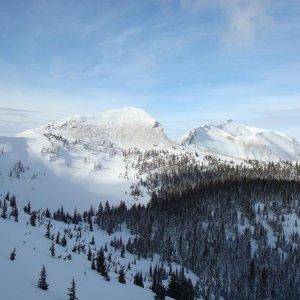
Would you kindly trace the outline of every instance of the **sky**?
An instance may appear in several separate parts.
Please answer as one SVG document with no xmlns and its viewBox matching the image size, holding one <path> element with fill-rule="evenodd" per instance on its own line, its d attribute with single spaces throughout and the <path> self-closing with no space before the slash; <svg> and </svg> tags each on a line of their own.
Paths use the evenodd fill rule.
<svg viewBox="0 0 300 300">
<path fill-rule="evenodd" d="M 161 123 L 171 138 L 178 138 L 191 129 L 206 123 L 217 123 L 232 119 L 253 126 L 281 131 L 300 140 L 300 1 L 242 0 L 113 0 L 81 1 L 11 0 L 0 2 L 0 134 L 10 134 L 48 121 L 73 115 L 99 112 L 103 110 L 128 106 L 136 106 L 144 109 Z"/>
</svg>

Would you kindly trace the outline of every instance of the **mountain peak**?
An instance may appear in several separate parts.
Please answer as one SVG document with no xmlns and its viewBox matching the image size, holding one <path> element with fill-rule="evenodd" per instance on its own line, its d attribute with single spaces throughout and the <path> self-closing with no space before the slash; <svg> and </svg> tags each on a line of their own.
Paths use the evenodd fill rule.
<svg viewBox="0 0 300 300">
<path fill-rule="evenodd" d="M 121 148 L 129 148 L 133 147 L 141 149 L 147 149 L 155 147 L 162 148 L 167 148 L 173 146 L 174 143 L 168 139 L 160 123 L 153 118 L 143 109 L 134 107 L 123 107 L 123 108 L 107 110 L 93 115 L 86 115 L 73 117 L 59 121 L 52 122 L 44 126 L 43 129 L 46 133 L 52 133 L 57 134 L 67 139 L 77 139 L 85 141 L 87 143 L 109 142 Z"/>
<path fill-rule="evenodd" d="M 148 125 L 153 126 L 158 122 L 153 118 L 144 110 L 140 108 L 134 107 L 123 107 L 119 109 L 111 109 L 100 113 L 99 116 L 103 122 L 113 123 L 117 124 L 117 123 L 121 124 L 128 123 L 135 123 L 150 124 Z"/>
<path fill-rule="evenodd" d="M 212 153 L 217 155 L 221 155 L 245 159 L 253 159 L 269 161 L 294 160 L 298 160 L 300 157 L 300 148 L 299 144 L 296 140 L 292 139 L 281 133 L 248 126 L 241 124 L 230 119 L 223 123 L 216 125 L 203 125 L 193 130 L 186 134 L 182 141 L 183 146 L 195 147 Z"/>
</svg>

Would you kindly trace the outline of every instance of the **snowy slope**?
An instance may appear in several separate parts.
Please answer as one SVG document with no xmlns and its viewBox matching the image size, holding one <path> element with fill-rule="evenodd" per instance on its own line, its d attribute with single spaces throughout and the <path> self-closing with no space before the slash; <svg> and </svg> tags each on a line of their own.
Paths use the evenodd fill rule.
<svg viewBox="0 0 300 300">
<path fill-rule="evenodd" d="M 136 201 L 129 196 L 131 183 L 135 180 L 132 176 L 127 179 L 118 176 L 125 171 L 125 166 L 120 155 L 107 159 L 105 169 L 94 171 L 94 162 L 84 162 L 84 158 L 73 153 L 74 157 L 67 152 L 62 150 L 61 156 L 55 161 L 49 160 L 49 156 L 40 152 L 40 143 L 48 143 L 40 136 L 35 138 L 15 137 L 0 137 L 0 152 L 3 148 L 3 154 L 0 155 L 0 193 L 4 194 L 9 191 L 16 194 L 16 195 L 24 205 L 29 199 L 34 206 L 40 209 L 47 207 L 53 209 L 57 209 L 62 205 L 69 210 L 73 210 L 75 206 L 80 209 L 87 209 L 91 204 L 96 205 L 101 201 L 109 200 L 111 204 L 118 203 L 122 200 L 129 204 Z M 65 164 L 65 157 L 72 159 L 72 166 Z M 19 165 L 21 161 L 21 171 Z"/>
<path fill-rule="evenodd" d="M 183 146 L 197 149 L 218 155 L 244 159 L 255 159 L 265 161 L 298 160 L 300 159 L 300 144 L 294 139 L 290 138 L 283 134 L 278 132 L 251 127 L 249 127 L 229 119 L 227 122 L 217 125 L 208 124 L 192 130 L 184 136 L 181 142 Z"/>
<path fill-rule="evenodd" d="M 96 224 L 92 232 L 84 223 L 77 227 L 71 224 L 51 220 L 50 234 L 56 235 L 59 231 L 61 238 L 65 234 L 68 244 L 64 247 L 56 243 L 54 238 L 55 252 L 55 257 L 52 257 L 49 249 L 53 243 L 51 239 L 45 237 L 46 228 L 50 219 L 42 217 L 35 227 L 28 223 L 30 216 L 24 213 L 19 206 L 19 219 L 16 223 L 13 218 L 4 219 L 0 217 L 0 238 L 1 242 L 0 251 L 0 281 L 1 299 L 8 299 L 12 300 L 23 299 L 35 300 L 40 299 L 67 299 L 67 290 L 73 277 L 76 283 L 77 297 L 82 300 L 93 299 L 130 300 L 153 299 L 154 295 L 150 290 L 152 280 L 149 274 L 149 268 L 162 264 L 160 257 L 156 255 L 151 259 L 140 258 L 126 251 L 122 257 L 120 249 L 115 249 L 109 243 L 115 238 L 122 241 L 126 244 L 129 238 L 134 238 L 125 227 L 120 231 L 110 235 L 105 231 L 98 229 Z M 72 248 L 77 244 L 84 245 L 86 250 L 90 248 L 95 256 L 100 248 L 107 248 L 105 255 L 110 282 L 108 282 L 99 274 L 91 268 L 91 263 L 87 258 L 87 251 L 73 253 Z M 45 292 L 36 287 L 41 269 L 44 264 L 46 266 L 49 289 Z M 142 272 L 144 280 L 144 289 L 133 284 L 133 277 L 138 272 Z M 121 268 L 125 271 L 126 284 L 119 284 L 118 279 L 118 273 Z M 195 283 L 198 277 L 189 269 L 187 276 Z M 15 247 L 17 254 L 15 260 L 11 261 L 9 255 Z M 180 271 L 181 266 L 172 262 L 172 269 Z M 95 245 L 89 244 L 94 236 Z M 70 254 L 71 260 L 63 259 Z M 169 264 L 165 263 L 164 267 L 168 270 Z M 80 239 L 77 233 L 80 226 Z M 111 256 L 111 261 L 107 260 L 108 256 Z M 167 286 L 167 278 L 163 283 Z M 129 270 L 128 263 L 131 266 Z"/>
<path fill-rule="evenodd" d="M 115 300 L 124 299 L 128 300 L 153 299 L 153 295 L 150 291 L 131 284 L 122 285 L 112 278 L 110 282 L 106 281 L 95 272 L 91 270 L 89 262 L 86 260 L 84 255 L 79 255 L 72 253 L 72 260 L 70 261 L 51 257 L 49 254 L 50 241 L 43 237 L 44 232 L 37 228 L 25 224 L 25 219 L 17 223 L 0 219 L 0 239 L 6 243 L 1 243 L 0 252 L 0 262 L 1 266 L 0 275 L 0 279 L 1 299 L 9 299 L 11 300 L 24 299 L 36 300 L 41 299 L 67 299 L 67 290 L 73 277 L 75 278 L 78 298 L 84 300 L 101 298 Z M 43 291 L 37 288 L 37 282 L 42 265 L 46 266 L 48 277 L 49 291 Z M 9 261 L 9 254 L 15 246 L 17 250 L 17 256 L 15 261 Z M 60 249 L 57 245 L 56 250 L 57 254 L 64 253 L 65 249 Z"/>
<path fill-rule="evenodd" d="M 0 193 L 12 192 L 24 202 L 31 201 L 38 209 L 47 206 L 52 209 L 57 209 L 63 204 L 65 208 L 73 210 L 75 206 L 80 209 L 87 209 L 91 204 L 97 205 L 100 201 L 104 202 L 108 200 L 112 205 L 124 201 L 129 205 L 139 202 L 148 203 L 149 195 L 145 192 L 137 197 L 131 195 L 132 187 L 138 183 L 141 176 L 136 168 L 132 167 L 136 160 L 135 156 L 130 157 L 124 155 L 125 149 L 136 148 L 142 151 L 149 149 L 173 149 L 175 144 L 167 138 L 160 124 L 152 118 L 143 110 L 136 108 L 124 108 L 115 110 L 111 110 L 91 116 L 79 116 L 49 123 L 39 128 L 25 131 L 14 137 L 0 137 L 0 155 Z M 19 160 L 24 168 L 24 172 L 19 172 L 18 176 L 12 172 Z"/>
</svg>

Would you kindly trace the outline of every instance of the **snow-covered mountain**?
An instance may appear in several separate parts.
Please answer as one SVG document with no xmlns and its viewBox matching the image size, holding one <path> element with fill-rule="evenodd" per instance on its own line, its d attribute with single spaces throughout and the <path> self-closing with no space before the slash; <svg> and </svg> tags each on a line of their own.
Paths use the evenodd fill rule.
<svg viewBox="0 0 300 300">
<path fill-rule="evenodd" d="M 245 159 L 255 159 L 265 161 L 300 160 L 300 147 L 299 142 L 281 133 L 273 131 L 246 126 L 232 120 L 229 120 L 224 123 L 216 125 L 208 124 L 199 127 L 188 132 L 182 139 L 181 144 L 186 147 L 196 148 L 196 149 L 217 155 Z"/>
<path fill-rule="evenodd" d="M 161 148 L 165 149 L 172 146 L 173 144 L 167 137 L 161 125 L 145 111 L 141 109 L 132 107 L 123 107 L 125 108 L 109 110 L 93 115 L 79 116 L 62 120 L 62 121 L 51 122 L 42 128 L 42 132 L 46 133 L 57 134 L 74 141 L 77 140 L 83 141 L 86 143 L 110 143 L 122 148 L 133 148 L 135 147 L 140 149 Z"/>
<path fill-rule="evenodd" d="M 146 191 L 137 196 L 130 193 L 143 175 L 134 166 L 137 162 L 137 154 L 133 151 L 143 151 L 148 149 L 165 150 L 169 149 L 173 151 L 176 144 L 168 139 L 161 125 L 142 109 L 134 108 L 121 108 L 87 116 L 79 116 L 51 122 L 41 127 L 23 132 L 14 137 L 0 137 L 0 165 L 1 169 L 0 178 L 2 192 L 12 191 L 25 202 L 30 199 L 36 207 L 42 208 L 46 205 L 50 208 L 57 208 L 62 204 L 60 199 L 64 198 L 64 206 L 68 209 L 72 209 L 76 206 L 80 208 L 86 208 L 92 204 L 96 205 L 100 201 L 108 201 L 113 204 L 124 201 L 129 205 L 138 202 L 148 202 L 149 196 Z M 124 154 L 130 147 L 131 153 Z"/>
</svg>

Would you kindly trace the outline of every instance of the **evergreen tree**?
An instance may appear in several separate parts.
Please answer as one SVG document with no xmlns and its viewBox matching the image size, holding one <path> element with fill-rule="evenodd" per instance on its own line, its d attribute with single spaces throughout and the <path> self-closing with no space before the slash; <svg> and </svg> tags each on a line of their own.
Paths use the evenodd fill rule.
<svg viewBox="0 0 300 300">
<path fill-rule="evenodd" d="M 95 259 L 93 254 L 92 256 L 91 265 L 91 269 L 94 270 L 96 270 Z"/>
<path fill-rule="evenodd" d="M 54 257 L 55 257 L 55 246 L 53 242 L 51 246 L 49 249 L 51 253 L 51 256 Z"/>
<path fill-rule="evenodd" d="M 49 285 L 48 284 L 46 280 L 47 279 L 47 275 L 45 266 L 43 265 L 40 275 L 40 277 L 38 281 L 38 287 L 42 289 L 43 290 L 48 290 Z"/>
<path fill-rule="evenodd" d="M 16 198 L 14 194 L 10 199 L 9 202 L 10 200 L 10 205 L 12 208 L 16 207 Z"/>
<path fill-rule="evenodd" d="M 47 218 L 51 218 L 51 214 L 48 208 L 47 208 L 45 212 L 45 217 Z"/>
<path fill-rule="evenodd" d="M 10 194 L 8 191 L 4 199 L 4 200 L 9 201 L 10 201 Z"/>
<path fill-rule="evenodd" d="M 58 230 L 56 237 L 56 241 L 55 239 L 56 244 L 60 244 L 60 232 Z"/>
<path fill-rule="evenodd" d="M 134 277 L 134 284 L 141 287 L 144 287 L 142 272 L 137 272 Z"/>
<path fill-rule="evenodd" d="M 67 241 L 65 236 L 65 234 L 61 240 L 60 244 L 62 245 L 60 246 L 66 247 L 67 243 Z"/>
<path fill-rule="evenodd" d="M 49 219 L 48 225 L 47 223 L 46 230 L 45 237 L 49 239 L 50 239 L 51 235 L 50 230 L 51 225 L 51 221 Z"/>
<path fill-rule="evenodd" d="M 93 224 L 92 217 L 89 217 L 88 220 L 89 225 L 89 229 L 92 233 L 93 229 Z"/>
<path fill-rule="evenodd" d="M 2 208 L 2 212 L 1 217 L 4 219 L 8 218 L 7 217 L 7 203 L 5 199 L 4 199 Z"/>
<path fill-rule="evenodd" d="M 125 247 L 126 246 L 122 245 L 121 253 L 121 257 L 124 258 L 125 258 Z"/>
<path fill-rule="evenodd" d="M 31 214 L 31 204 L 29 200 L 28 204 L 24 207 L 24 212 L 28 214 Z"/>
<path fill-rule="evenodd" d="M 14 248 L 12 252 L 10 254 L 10 260 L 15 260 L 16 256 L 16 248 Z"/>
<path fill-rule="evenodd" d="M 74 279 L 73 277 L 71 284 L 72 285 L 68 288 L 68 292 L 67 295 L 69 296 L 69 300 L 77 300 L 78 298 L 76 296 L 76 284 Z"/>
<path fill-rule="evenodd" d="M 92 259 L 92 252 L 90 246 L 89 247 L 87 257 L 87 258 L 90 262 Z"/>
<path fill-rule="evenodd" d="M 180 294 L 179 288 L 180 290 L 180 288 L 177 276 L 176 277 L 175 273 L 172 273 L 171 277 L 170 278 L 167 290 L 167 295 L 172 298 L 177 299 Z"/>
<path fill-rule="evenodd" d="M 91 245 L 95 245 L 95 240 L 93 235 L 92 238 L 92 239 L 90 243 Z"/>
<path fill-rule="evenodd" d="M 11 214 L 14 218 L 15 222 L 18 222 L 19 212 L 18 213 L 18 209 L 16 206 L 12 208 L 12 210 Z"/>
<path fill-rule="evenodd" d="M 156 295 L 156 299 L 164 299 L 165 297 L 166 292 L 165 288 L 162 283 L 162 270 L 157 266 L 156 266 L 153 273 L 151 289 Z"/>
<path fill-rule="evenodd" d="M 118 281 L 123 284 L 127 284 L 126 283 L 125 273 L 123 268 L 121 268 L 119 272 Z"/>
<path fill-rule="evenodd" d="M 108 274 L 105 259 L 104 252 L 102 248 L 101 248 L 98 253 L 96 259 L 96 268 L 97 272 L 101 275 L 108 281 L 110 280 Z"/>
<path fill-rule="evenodd" d="M 37 216 L 35 211 L 34 210 L 31 214 L 30 218 L 30 222 L 31 226 L 36 226 L 36 222 Z"/>
<path fill-rule="evenodd" d="M 249 282 L 251 294 L 253 291 L 254 283 L 256 275 L 255 264 L 255 263 L 254 259 L 252 259 L 250 264 L 249 273 Z"/>
</svg>

